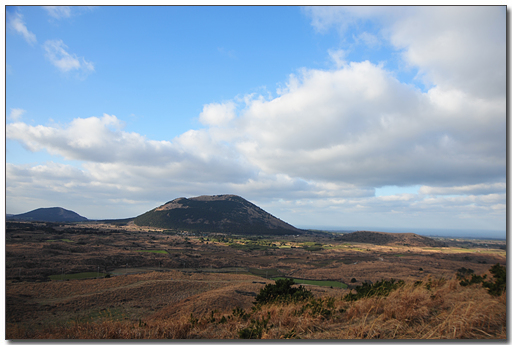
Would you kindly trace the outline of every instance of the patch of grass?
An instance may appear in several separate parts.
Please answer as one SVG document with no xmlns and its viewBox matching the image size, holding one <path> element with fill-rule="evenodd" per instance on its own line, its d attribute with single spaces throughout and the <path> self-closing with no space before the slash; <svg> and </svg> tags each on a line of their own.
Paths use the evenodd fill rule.
<svg viewBox="0 0 512 345">
<path fill-rule="evenodd" d="M 61 239 L 61 241 L 69 243 L 71 243 L 75 242 L 75 241 L 68 239 Z"/>
<path fill-rule="evenodd" d="M 251 274 L 262 277 L 269 277 L 269 278 L 281 275 L 283 274 L 278 270 L 274 268 L 266 269 L 248 268 L 248 270 Z"/>
<path fill-rule="evenodd" d="M 298 284 L 306 284 L 319 286 L 323 286 L 330 287 L 330 286 L 340 288 L 345 288 L 349 287 L 345 284 L 338 281 L 329 281 L 311 280 L 299 279 L 295 279 L 295 283 Z M 284 277 L 278 277 L 274 278 L 271 279 L 275 280 L 282 279 L 287 279 Z"/>
<path fill-rule="evenodd" d="M 62 274 L 51 275 L 48 277 L 52 280 L 60 280 L 65 279 L 63 280 L 70 279 L 68 280 L 79 279 L 85 279 L 90 278 L 105 277 L 106 273 L 90 272 L 80 272 L 82 273 L 66 274 L 62 275 Z"/>
<path fill-rule="evenodd" d="M 167 254 L 169 253 L 165 250 L 136 250 L 136 252 L 145 252 L 161 254 Z"/>
<path fill-rule="evenodd" d="M 94 322 L 98 322 L 110 320 L 117 321 L 123 320 L 125 315 L 124 315 L 120 309 L 116 308 L 112 309 L 107 309 L 91 311 L 87 316 L 83 317 L 80 321 L 83 322 L 87 322 L 91 321 Z"/>
</svg>

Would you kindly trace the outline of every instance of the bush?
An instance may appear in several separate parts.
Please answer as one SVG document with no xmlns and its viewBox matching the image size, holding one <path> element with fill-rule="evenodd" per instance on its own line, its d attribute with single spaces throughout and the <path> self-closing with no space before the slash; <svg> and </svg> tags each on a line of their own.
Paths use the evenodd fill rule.
<svg viewBox="0 0 512 345">
<path fill-rule="evenodd" d="M 404 281 L 402 280 L 395 281 L 394 279 L 388 280 L 383 279 L 373 284 L 364 282 L 361 286 L 355 287 L 356 293 L 350 293 L 345 296 L 343 300 L 350 301 L 354 301 L 363 298 L 374 296 L 386 296 L 392 291 L 404 285 Z"/>
<path fill-rule="evenodd" d="M 487 289 L 489 294 L 493 296 L 500 296 L 506 289 L 506 268 L 497 263 L 488 270 L 493 274 L 493 281 L 484 281 L 488 277 L 485 274 L 481 276 L 472 273 L 473 270 L 462 268 L 458 270 L 457 277 L 460 281 L 460 286 L 465 286 L 482 283 L 482 286 Z M 470 279 L 466 278 L 467 274 L 471 274 Z"/>
<path fill-rule="evenodd" d="M 483 287 L 487 288 L 490 295 L 494 296 L 498 296 L 502 294 L 506 289 L 506 268 L 498 263 L 491 267 L 490 271 L 493 275 L 494 281 L 489 282 L 485 281 L 483 283 Z"/>
<path fill-rule="evenodd" d="M 302 285 L 297 288 L 291 286 L 295 284 L 293 279 L 288 278 L 286 279 L 280 279 L 275 282 L 275 284 L 266 284 L 264 288 L 261 289 L 259 293 L 256 297 L 256 302 L 253 304 L 264 304 L 278 302 L 286 302 L 290 301 L 295 302 L 305 300 L 310 298 L 313 296 L 310 290 L 306 290 Z"/>
</svg>

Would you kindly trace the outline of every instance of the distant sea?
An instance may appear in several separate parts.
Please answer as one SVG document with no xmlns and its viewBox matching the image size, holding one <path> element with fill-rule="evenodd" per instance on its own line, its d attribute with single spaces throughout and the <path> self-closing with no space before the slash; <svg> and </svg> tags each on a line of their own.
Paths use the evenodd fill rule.
<svg viewBox="0 0 512 345">
<path fill-rule="evenodd" d="M 471 239 L 485 239 L 506 240 L 506 231 L 470 229 L 438 229 L 418 228 L 414 229 L 410 228 L 392 228 L 370 227 L 316 227 L 312 226 L 308 227 L 299 227 L 300 229 L 321 230 L 339 232 L 370 231 L 382 232 L 399 233 L 414 233 L 420 235 L 432 237 L 464 238 Z"/>
</svg>

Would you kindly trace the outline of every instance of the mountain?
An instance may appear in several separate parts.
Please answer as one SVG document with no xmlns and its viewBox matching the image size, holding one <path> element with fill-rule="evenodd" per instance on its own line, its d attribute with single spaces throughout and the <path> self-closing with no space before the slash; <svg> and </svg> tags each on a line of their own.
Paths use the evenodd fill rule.
<svg viewBox="0 0 512 345">
<path fill-rule="evenodd" d="M 443 242 L 430 238 L 412 233 L 391 233 L 367 231 L 358 231 L 342 235 L 342 241 L 348 242 L 369 243 L 380 245 L 395 245 L 418 246 L 439 247 L 446 246 Z"/>
<path fill-rule="evenodd" d="M 88 221 L 88 219 L 80 215 L 75 212 L 59 207 L 53 207 L 49 208 L 40 208 L 26 213 L 15 215 L 8 216 L 6 220 L 17 220 L 36 221 L 59 222 L 79 222 Z"/>
<path fill-rule="evenodd" d="M 213 196 L 202 196 L 191 198 L 177 198 L 139 216 L 134 219 L 135 224 L 141 226 L 151 226 L 169 229 L 191 230 L 205 232 L 219 232 L 241 234 L 273 235 L 296 234 L 303 233 L 291 225 L 275 217 L 243 198 L 235 195 L 215 195 Z"/>
</svg>

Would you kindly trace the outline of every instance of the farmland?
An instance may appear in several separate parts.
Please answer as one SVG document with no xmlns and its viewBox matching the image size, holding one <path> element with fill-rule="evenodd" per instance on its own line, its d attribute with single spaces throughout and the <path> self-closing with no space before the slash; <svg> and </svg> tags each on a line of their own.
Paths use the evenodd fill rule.
<svg viewBox="0 0 512 345">
<path fill-rule="evenodd" d="M 262 287 L 279 277 L 294 278 L 297 283 L 305 284 L 317 298 L 339 298 L 364 282 L 371 283 L 383 279 L 399 279 L 410 282 L 437 280 L 451 281 L 461 267 L 471 270 L 476 274 L 486 274 L 493 264 L 506 265 L 505 241 L 474 241 L 473 245 L 437 247 L 345 242 L 341 234 L 310 232 L 303 236 L 244 236 L 163 231 L 131 225 L 93 224 L 88 223 L 63 225 L 13 222 L 8 224 L 6 235 L 6 317 L 8 337 L 28 338 L 41 336 L 49 328 L 115 322 L 155 324 L 164 320 L 181 320 L 194 315 L 198 320 L 212 313 L 229 313 L 236 308 L 250 310 L 256 295 Z"/>
</svg>

